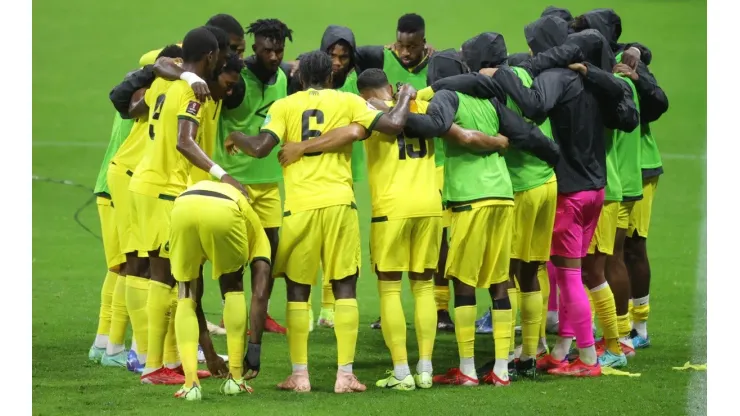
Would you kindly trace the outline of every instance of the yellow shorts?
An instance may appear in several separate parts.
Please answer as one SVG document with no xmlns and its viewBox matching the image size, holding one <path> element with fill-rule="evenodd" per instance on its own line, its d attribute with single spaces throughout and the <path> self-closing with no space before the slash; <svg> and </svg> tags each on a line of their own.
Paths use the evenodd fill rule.
<svg viewBox="0 0 740 416">
<path fill-rule="evenodd" d="M 245 184 L 244 186 L 251 201 L 251 205 L 259 218 L 264 228 L 277 228 L 281 226 L 283 213 L 280 193 L 278 183 L 272 183 L 268 184 L 255 184 L 249 185 Z"/>
<path fill-rule="evenodd" d="M 179 197 L 174 203 L 171 214 L 170 233 L 170 257 L 172 274 L 177 281 L 190 281 L 198 278 L 201 265 L 204 258 L 212 263 L 212 278 L 217 279 L 226 274 L 238 271 L 251 260 L 260 257 L 269 262 L 270 256 L 269 241 L 254 212 L 242 213 L 237 204 L 230 199 L 200 195 L 188 195 Z"/>
<path fill-rule="evenodd" d="M 451 231 L 448 256 L 445 268 L 445 276 L 449 279 L 456 278 L 466 285 L 478 288 L 488 288 L 492 285 L 508 281 L 511 243 L 512 238 L 513 204 L 504 204 L 488 205 L 491 201 L 485 201 L 474 204 L 452 207 L 451 224 Z"/>
<path fill-rule="evenodd" d="M 418 217 L 371 222 L 370 250 L 372 269 L 376 271 L 387 272 L 399 272 L 404 271 L 418 273 L 422 273 L 426 270 L 436 270 L 438 262 L 442 232 L 442 217 Z"/>
<path fill-rule="evenodd" d="M 443 195 L 444 175 L 444 167 L 439 165 L 436 169 L 436 180 L 440 195 Z M 443 210 L 442 219 L 442 227 L 445 228 L 449 227 L 451 222 L 451 214 L 449 210 Z"/>
<path fill-rule="evenodd" d="M 169 258 L 169 249 L 170 217 L 174 201 L 131 192 L 132 204 L 132 212 L 133 228 L 140 230 L 140 240 L 136 242 L 139 246 L 134 248 L 135 250 L 148 252 L 159 251 L 159 257 L 165 258 Z"/>
<path fill-rule="evenodd" d="M 360 263 L 360 239 L 358 215 L 355 206 L 339 205 L 294 213 L 284 217 L 274 270 L 274 277 L 286 277 L 299 284 L 315 285 L 320 263 L 323 267 L 323 279 L 340 280 L 357 273 Z"/>
<path fill-rule="evenodd" d="M 521 260 L 525 262 L 543 262 L 549 260 L 553 229 L 557 204 L 557 182 L 553 180 L 535 188 L 515 193 L 514 198 L 513 230 L 511 254 L 511 258 Z"/>
<path fill-rule="evenodd" d="M 619 204 L 618 218 L 615 226 L 619 229 L 628 229 L 630 217 L 635 205 L 636 201 L 630 201 L 624 202 L 624 201 Z"/>
<path fill-rule="evenodd" d="M 601 253 L 608 255 L 612 255 L 614 250 L 614 245 L 615 241 L 620 202 L 614 201 L 605 201 L 601 211 L 594 235 L 589 246 L 588 254 L 594 254 L 597 249 Z"/>
<path fill-rule="evenodd" d="M 650 224 L 653 202 L 657 188 L 659 176 L 654 177 L 643 180 L 643 199 L 636 202 L 630 216 L 627 234 L 629 236 L 636 234 L 640 237 L 647 238 Z"/>
<path fill-rule="evenodd" d="M 114 206 L 111 199 L 98 196 L 96 199 L 101 226 L 101 235 L 103 243 L 104 252 L 106 259 L 106 264 L 109 269 L 114 268 L 125 262 L 125 257 L 120 248 L 116 226 L 116 214 Z"/>
<path fill-rule="evenodd" d="M 131 193 L 128 189 L 131 177 L 121 168 L 113 165 L 109 167 L 107 174 L 107 180 L 116 212 L 116 223 L 119 243 L 122 253 L 124 254 L 136 251 L 134 247 L 142 245 L 138 241 L 139 233 L 132 230 L 133 221 L 132 218 L 132 206 Z"/>
</svg>

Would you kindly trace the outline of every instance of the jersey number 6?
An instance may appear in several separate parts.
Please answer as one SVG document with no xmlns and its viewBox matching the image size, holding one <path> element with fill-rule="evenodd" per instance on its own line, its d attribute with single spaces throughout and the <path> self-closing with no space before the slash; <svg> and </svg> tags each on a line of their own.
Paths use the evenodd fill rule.
<svg viewBox="0 0 740 416">
<path fill-rule="evenodd" d="M 302 114 L 302 126 L 301 133 L 302 135 L 301 140 L 304 141 L 317 137 L 321 136 L 322 132 L 319 130 L 314 130 L 310 129 L 310 124 L 311 118 L 315 118 L 316 125 L 320 125 L 324 123 L 324 115 L 322 111 L 317 109 L 311 109 L 305 110 Z M 310 153 L 305 153 L 304 156 L 317 156 L 322 154 L 322 152 L 314 152 Z"/>
<path fill-rule="evenodd" d="M 149 136 L 152 141 L 155 137 L 154 130 L 154 126 L 151 122 L 159 119 L 161 112 L 166 96 L 165 94 L 162 94 L 157 97 L 154 109 L 149 125 Z"/>
<path fill-rule="evenodd" d="M 414 139 L 419 141 L 419 151 L 414 150 L 414 147 L 412 143 L 406 143 L 407 139 L 402 133 L 397 135 L 397 141 L 399 149 L 399 160 L 404 160 L 408 157 L 413 159 L 426 157 L 427 153 L 427 145 L 425 139 Z"/>
</svg>

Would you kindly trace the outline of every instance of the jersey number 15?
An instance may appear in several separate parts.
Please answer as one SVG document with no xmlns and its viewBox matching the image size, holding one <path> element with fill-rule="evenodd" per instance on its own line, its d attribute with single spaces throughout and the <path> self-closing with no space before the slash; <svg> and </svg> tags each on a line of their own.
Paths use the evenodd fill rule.
<svg viewBox="0 0 740 416">
<path fill-rule="evenodd" d="M 412 139 L 406 138 L 402 133 L 397 135 L 397 140 L 399 151 L 399 160 L 405 160 L 407 157 L 412 159 L 421 158 L 425 157 L 428 153 L 427 148 L 427 144 L 425 139 Z M 407 143 L 407 140 L 418 140 L 419 144 L 419 150 L 414 150 L 414 145 L 411 143 Z"/>
</svg>

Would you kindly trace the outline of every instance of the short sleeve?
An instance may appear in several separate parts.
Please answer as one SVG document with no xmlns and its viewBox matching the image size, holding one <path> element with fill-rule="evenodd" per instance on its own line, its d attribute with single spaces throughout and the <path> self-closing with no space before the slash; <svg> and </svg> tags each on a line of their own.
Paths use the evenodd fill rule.
<svg viewBox="0 0 740 416">
<path fill-rule="evenodd" d="M 275 139 L 277 143 L 281 143 L 284 141 L 287 130 L 287 120 L 285 108 L 286 103 L 284 99 L 279 99 L 272 104 L 264 121 L 260 129 L 260 132 L 268 133 Z"/>
<path fill-rule="evenodd" d="M 154 100 L 155 102 L 156 98 L 154 95 L 155 93 L 152 88 L 148 88 L 145 92 L 144 99 L 145 102 L 149 108 L 153 108 Z"/>
<path fill-rule="evenodd" d="M 179 93 L 179 101 L 177 115 L 178 120 L 182 119 L 192 121 L 199 125 L 200 125 L 204 110 L 204 104 L 196 98 L 194 93 L 191 88 L 184 86 Z"/>
<path fill-rule="evenodd" d="M 378 120 L 383 114 L 383 112 L 375 108 L 361 97 L 350 93 L 342 93 L 347 104 L 346 107 L 350 115 L 351 122 L 360 124 L 369 131 L 373 130 L 373 128 Z"/>
</svg>

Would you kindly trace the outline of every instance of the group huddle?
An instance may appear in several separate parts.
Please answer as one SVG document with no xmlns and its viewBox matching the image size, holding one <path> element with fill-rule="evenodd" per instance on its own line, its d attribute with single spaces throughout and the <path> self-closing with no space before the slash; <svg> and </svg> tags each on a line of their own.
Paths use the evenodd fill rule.
<svg viewBox="0 0 740 416">
<path fill-rule="evenodd" d="M 668 110 L 668 100 L 648 68 L 653 53 L 641 43 L 619 43 L 621 20 L 612 9 L 597 9 L 575 17 L 567 10 L 550 6 L 523 30 L 530 52 L 509 54 L 502 33 L 484 32 L 464 42 L 460 49 L 435 50 L 426 43 L 424 18 L 414 13 L 399 18 L 394 44 L 358 47 L 350 28 L 331 25 L 324 32 L 318 49 L 283 62 L 284 44 L 293 32 L 278 19 L 260 19 L 246 27 L 254 39 L 253 54 L 245 58 L 245 30 L 234 17 L 220 13 L 186 34 L 182 42 L 145 54 L 136 69 L 109 93 L 116 112 L 112 136 L 96 186 L 108 272 L 102 288 L 99 326 L 88 358 L 110 367 L 129 367 L 146 384 L 181 385 L 174 397 L 201 400 L 200 377 L 223 377 L 222 394 L 235 395 L 253 390 L 246 382 L 259 374 L 263 331 L 286 333 L 267 313 L 275 278 L 285 279 L 287 298 L 286 324 L 292 372 L 277 388 L 309 393 L 308 337 L 314 326 L 310 295 L 322 271 L 320 326 L 333 327 L 337 342 L 336 394 L 367 390 L 352 372 L 359 325 L 357 286 L 361 262 L 361 242 L 354 183 L 368 179 L 371 196 L 370 265 L 378 280 L 380 318 L 371 327 L 381 329 L 394 367 L 376 387 L 407 391 L 439 384 L 508 386 L 514 380 L 548 375 L 598 377 L 604 367 L 623 368 L 637 349 L 650 346 L 647 328 L 650 270 L 645 246 L 653 199 L 663 164 L 649 126 Z M 203 265 L 208 261 L 221 290 L 229 360 L 215 353 L 202 307 Z M 460 366 L 433 376 L 432 357 L 437 330 L 455 331 Z M 415 301 L 414 324 L 419 350 L 415 372 L 410 371 L 400 286 L 406 272 Z M 475 332 L 493 333 L 494 359 L 476 368 L 474 354 Z M 493 306 L 476 321 L 476 289 L 488 289 Z M 248 265 L 251 279 L 251 304 L 248 311 L 242 279 Z M 554 347 L 547 347 L 546 326 L 559 333 Z M 130 319 L 134 340 L 127 352 L 124 337 Z M 516 316 L 520 316 L 521 347 L 514 342 Z M 604 338 L 595 341 L 594 315 L 598 317 Z M 449 318 L 451 281 L 456 322 Z M 210 370 L 198 370 L 199 354 Z M 285 202 L 281 200 L 278 183 L 284 183 Z"/>
</svg>

